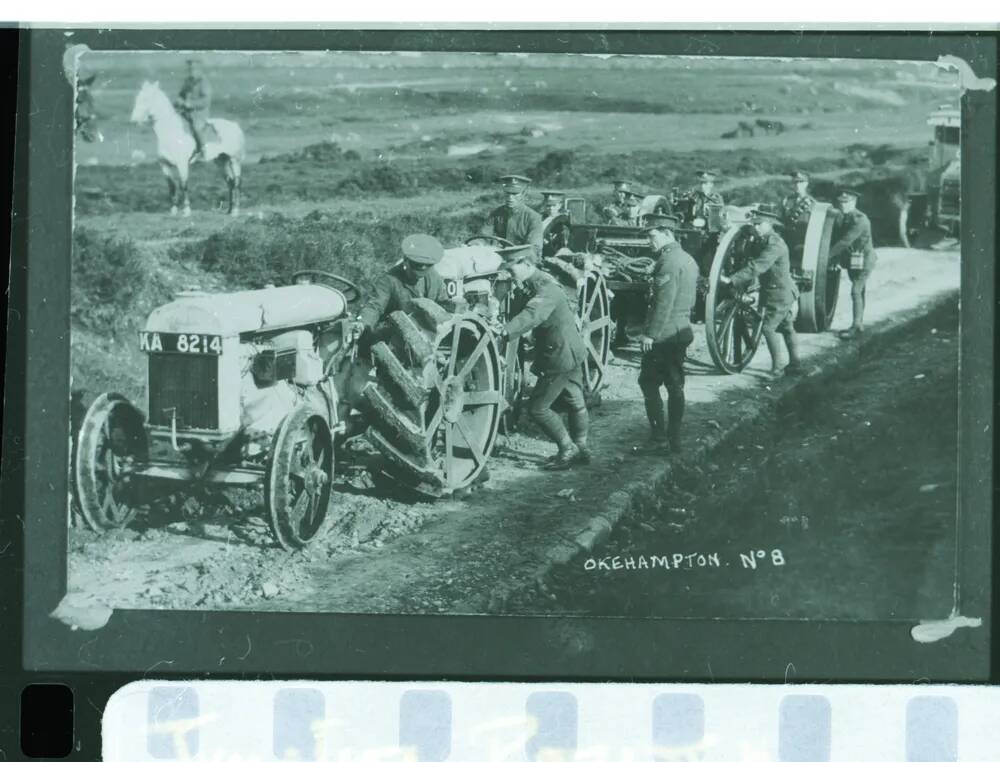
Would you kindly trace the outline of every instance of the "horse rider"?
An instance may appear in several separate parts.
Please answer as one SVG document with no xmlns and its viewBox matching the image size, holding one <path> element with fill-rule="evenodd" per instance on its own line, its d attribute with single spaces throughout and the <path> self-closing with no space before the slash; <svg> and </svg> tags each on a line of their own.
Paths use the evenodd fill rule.
<svg viewBox="0 0 1000 762">
<path fill-rule="evenodd" d="M 543 466 L 547 470 L 563 470 L 578 464 L 589 464 L 591 457 L 588 445 L 589 415 L 585 404 L 583 366 L 587 356 L 587 350 L 576 324 L 575 315 L 563 289 L 554 277 L 536 267 L 536 260 L 532 245 L 524 245 L 498 250 L 504 261 L 501 265 L 528 294 L 528 300 L 523 308 L 498 330 L 501 335 L 516 338 L 533 330 L 534 355 L 532 369 L 539 378 L 531 392 L 527 407 L 529 416 L 558 447 L 557 454 L 547 460 Z M 555 407 L 567 411 L 569 427 L 568 431 Z"/>
<path fill-rule="evenodd" d="M 682 248 L 672 232 L 682 223 L 679 217 L 672 215 L 651 214 L 646 216 L 647 232 L 655 263 L 652 273 L 650 301 L 643 333 L 639 338 L 642 359 L 638 382 L 643 395 L 645 408 L 651 431 L 649 443 L 633 448 L 634 454 L 679 454 L 681 450 L 680 430 L 685 406 L 683 366 L 687 348 L 694 339 L 689 317 L 695 303 L 699 270 L 695 259 Z M 659 389 L 665 385 L 667 392 L 667 412 L 666 417 Z"/>
<path fill-rule="evenodd" d="M 550 190 L 545 190 L 541 192 L 543 198 L 541 207 L 539 211 L 543 219 L 544 224 L 555 217 L 565 213 L 563 205 L 565 198 L 565 193 L 560 191 Z"/>
<path fill-rule="evenodd" d="M 864 332 L 864 313 L 866 298 L 866 284 L 877 263 L 877 257 L 872 244 L 871 226 L 869 218 L 857 208 L 858 192 L 845 188 L 838 191 L 837 204 L 840 214 L 834 224 L 829 259 L 830 264 L 847 269 L 850 280 L 853 318 L 851 328 L 838 334 L 841 339 L 856 339 Z"/>
<path fill-rule="evenodd" d="M 628 196 L 631 191 L 631 183 L 626 180 L 615 180 L 612 185 L 613 189 L 613 201 L 601 208 L 601 215 L 605 224 L 616 225 L 627 224 L 629 207 L 628 202 Z"/>
<path fill-rule="evenodd" d="M 723 197 L 715 188 L 716 173 L 706 170 L 699 170 L 695 175 L 700 183 L 698 188 L 694 189 L 690 194 L 693 203 L 691 208 L 692 220 L 699 219 L 708 220 L 708 205 L 724 205 Z"/>
<path fill-rule="evenodd" d="M 200 60 L 195 58 L 187 59 L 187 75 L 181 87 L 175 106 L 180 114 L 189 124 L 196 145 L 192 160 L 203 157 L 205 140 L 204 131 L 206 127 L 211 103 L 211 87 L 203 72 Z"/>
<path fill-rule="evenodd" d="M 798 290 L 791 276 L 789 250 L 783 239 L 774 228 L 781 225 L 780 212 L 773 205 L 762 205 L 750 212 L 749 219 L 756 232 L 756 239 L 752 245 L 751 258 L 745 266 L 730 276 L 720 276 L 720 282 L 732 289 L 744 289 L 759 279 L 760 293 L 760 305 L 763 311 L 763 333 L 772 361 L 770 377 L 775 380 L 783 375 L 801 375 L 803 371 L 798 349 L 797 337 L 794 330 L 794 309 L 798 296 Z M 784 363 L 780 335 L 783 339 L 788 358 Z"/>
<path fill-rule="evenodd" d="M 444 280 L 433 267 L 442 259 L 444 252 L 442 244 L 435 237 L 425 234 L 413 234 L 404 238 L 401 243 L 402 260 L 392 267 L 375 281 L 373 293 L 359 312 L 353 327 L 355 338 L 366 332 L 371 334 L 384 317 L 394 311 L 407 309 L 412 301 L 417 298 L 430 299 L 445 307 L 451 307 L 453 303 L 448 295 Z"/>
<path fill-rule="evenodd" d="M 806 173 L 796 170 L 789 174 L 793 192 L 782 199 L 780 210 L 781 214 L 781 221 L 784 227 L 784 237 L 789 246 L 791 262 L 793 272 L 801 270 L 801 265 L 806 229 L 816 200 L 809 192 L 809 178 Z"/>
<path fill-rule="evenodd" d="M 543 241 L 543 227 L 541 215 L 526 205 L 525 200 L 527 191 L 533 180 L 524 176 L 510 174 L 499 177 L 502 192 L 506 195 L 504 204 L 492 210 L 480 233 L 487 235 L 492 235 L 504 239 L 514 245 L 530 245 L 534 247 L 536 259 L 541 257 Z"/>
</svg>

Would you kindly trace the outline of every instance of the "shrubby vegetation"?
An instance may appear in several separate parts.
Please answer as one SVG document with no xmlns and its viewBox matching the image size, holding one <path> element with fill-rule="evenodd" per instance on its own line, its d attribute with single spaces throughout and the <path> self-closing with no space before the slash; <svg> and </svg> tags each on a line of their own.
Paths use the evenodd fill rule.
<svg viewBox="0 0 1000 762">
<path fill-rule="evenodd" d="M 173 258 L 195 263 L 207 271 L 219 274 L 232 288 L 258 288 L 270 284 L 288 283 L 294 271 L 305 269 L 326 270 L 355 281 L 363 290 L 369 289 L 377 276 L 399 258 L 399 246 L 403 237 L 414 232 L 425 232 L 436 236 L 447 246 L 454 246 L 476 231 L 483 218 L 477 215 L 442 216 L 434 219 L 404 213 L 387 218 L 366 214 L 333 217 L 317 210 L 301 219 L 273 213 L 262 220 L 253 219 L 210 235 L 205 240 L 179 246 L 172 251 Z"/>
<path fill-rule="evenodd" d="M 72 278 L 73 298 L 70 304 L 71 320 L 76 324 L 102 334 L 116 334 L 135 327 L 144 320 L 150 310 L 169 298 L 169 288 L 160 275 L 158 265 L 149 253 L 141 251 L 128 237 L 110 237 L 93 234 L 85 229 L 77 229 L 74 234 L 72 261 Z"/>
<path fill-rule="evenodd" d="M 342 151 L 336 143 L 325 142 L 244 166 L 243 205 L 247 208 L 298 201 L 321 203 L 343 198 L 384 197 L 410 198 L 432 191 L 453 191 L 479 194 L 492 190 L 497 177 L 505 172 L 520 171 L 533 178 L 538 185 L 554 185 L 567 190 L 606 183 L 620 176 L 628 177 L 650 192 L 666 193 L 672 186 L 689 187 L 696 169 L 712 167 L 729 179 L 763 174 L 781 174 L 794 167 L 813 173 L 851 168 L 866 169 L 889 161 L 898 164 L 925 162 L 923 151 L 894 152 L 886 146 L 855 145 L 835 156 L 802 160 L 761 150 L 679 152 L 664 150 L 609 154 L 580 149 L 545 151 L 516 145 L 504 153 L 459 158 L 443 156 L 380 158 L 362 158 L 352 151 Z M 77 213 L 84 215 L 131 211 L 164 211 L 167 206 L 166 186 L 160 171 L 152 164 L 133 167 L 85 166 L 78 169 L 76 196 Z M 223 209 L 227 196 L 216 167 L 194 164 L 190 184 L 192 206 L 202 209 Z"/>
</svg>

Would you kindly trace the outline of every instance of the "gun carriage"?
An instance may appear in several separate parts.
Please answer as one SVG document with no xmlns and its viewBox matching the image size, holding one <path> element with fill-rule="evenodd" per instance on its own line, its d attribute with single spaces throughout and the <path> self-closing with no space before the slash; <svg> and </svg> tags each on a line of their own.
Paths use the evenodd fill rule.
<svg viewBox="0 0 1000 762">
<path fill-rule="evenodd" d="M 674 194 L 673 200 L 651 194 L 642 201 L 639 224 L 646 214 L 668 211 L 682 218 L 674 233 L 681 245 L 697 259 L 700 276 L 692 321 L 705 323 L 706 342 L 713 362 L 722 373 L 739 373 L 751 363 L 762 338 L 762 311 L 756 284 L 737 292 L 721 287 L 720 278 L 741 269 L 750 258 L 755 233 L 751 224 L 728 219 L 726 208 L 718 204 L 704 204 L 704 217 L 696 216 L 693 197 Z M 571 251 L 587 254 L 604 272 L 613 297 L 610 316 L 614 323 L 614 346 L 627 344 L 644 323 L 650 294 L 650 276 L 653 265 L 647 234 L 641 226 L 595 225 L 587 222 L 587 202 L 581 198 L 570 198 L 566 203 L 570 218 L 568 240 Z M 836 213 L 828 204 L 816 203 L 801 244 L 802 264 L 794 276 L 800 293 L 796 326 L 802 332 L 820 332 L 829 326 L 836 307 L 840 277 L 828 264 L 830 242 Z"/>
</svg>

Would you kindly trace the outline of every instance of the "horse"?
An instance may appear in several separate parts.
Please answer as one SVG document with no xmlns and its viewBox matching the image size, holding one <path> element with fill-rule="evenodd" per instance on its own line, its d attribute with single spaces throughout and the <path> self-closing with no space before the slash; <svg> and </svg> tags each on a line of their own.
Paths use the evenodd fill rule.
<svg viewBox="0 0 1000 762">
<path fill-rule="evenodd" d="M 191 212 L 187 186 L 190 166 L 194 159 L 196 144 L 189 124 L 177 111 L 170 99 L 157 82 L 145 81 L 136 95 L 131 121 L 138 124 L 150 122 L 157 139 L 158 162 L 167 180 L 172 215 L 176 215 L 180 204 L 184 216 L 190 216 Z M 242 163 L 245 157 L 245 139 L 241 128 L 233 121 L 212 118 L 207 120 L 207 125 L 215 131 L 217 138 L 213 140 L 205 136 L 202 160 L 215 162 L 223 172 L 229 191 L 228 213 L 232 216 L 238 215 Z"/>
<path fill-rule="evenodd" d="M 74 132 L 83 140 L 88 143 L 104 141 L 104 137 L 97 124 L 97 116 L 91 87 L 97 75 L 95 74 L 87 78 L 77 79 L 74 115 Z"/>
</svg>

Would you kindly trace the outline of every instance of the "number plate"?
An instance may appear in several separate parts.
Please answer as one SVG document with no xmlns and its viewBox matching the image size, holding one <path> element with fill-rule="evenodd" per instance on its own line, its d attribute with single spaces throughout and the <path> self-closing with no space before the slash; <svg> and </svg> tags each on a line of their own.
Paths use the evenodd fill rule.
<svg viewBox="0 0 1000 762">
<path fill-rule="evenodd" d="M 215 335 L 210 335 L 191 333 L 176 333 L 150 332 L 142 331 L 139 338 L 140 350 L 145 352 L 168 353 L 201 354 L 211 354 L 218 355 L 222 353 L 222 337 Z"/>
</svg>

